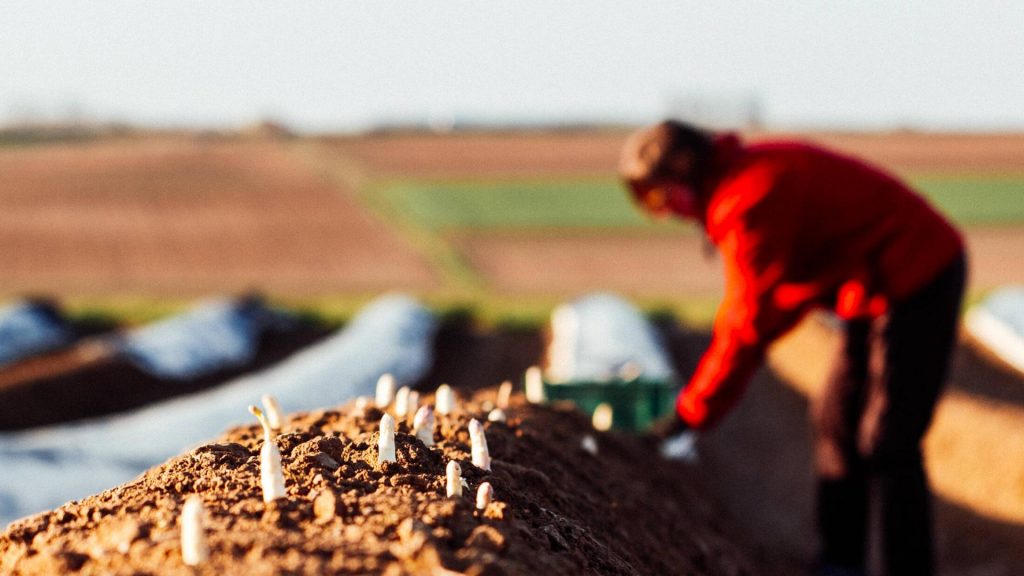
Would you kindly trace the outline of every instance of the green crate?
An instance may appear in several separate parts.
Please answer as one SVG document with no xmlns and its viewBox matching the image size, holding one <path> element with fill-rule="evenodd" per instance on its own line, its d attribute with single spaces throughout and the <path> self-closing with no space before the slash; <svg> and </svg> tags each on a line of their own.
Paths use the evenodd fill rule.
<svg viewBox="0 0 1024 576">
<path fill-rule="evenodd" d="M 566 400 L 573 402 L 584 413 L 591 415 L 599 404 L 608 402 L 613 408 L 613 427 L 620 430 L 635 432 L 644 430 L 660 417 L 672 412 L 679 387 L 674 381 L 636 379 L 631 381 L 617 380 L 596 382 L 592 381 L 575 381 L 567 383 L 552 383 L 545 381 L 544 386 L 546 397 L 549 401 Z"/>
</svg>

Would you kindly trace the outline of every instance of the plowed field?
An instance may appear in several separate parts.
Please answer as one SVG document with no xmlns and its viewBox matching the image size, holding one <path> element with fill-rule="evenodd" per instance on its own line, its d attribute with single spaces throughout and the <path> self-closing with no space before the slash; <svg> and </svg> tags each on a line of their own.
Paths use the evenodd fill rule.
<svg viewBox="0 0 1024 576">
<path fill-rule="evenodd" d="M 228 142 L 181 138 L 0 150 L 0 268 L 3 272 L 2 294 L 38 292 L 56 296 L 130 294 L 181 296 L 260 289 L 302 295 L 432 286 L 436 281 L 428 265 L 410 248 L 369 215 L 345 191 L 325 184 L 274 142 Z"/>
</svg>

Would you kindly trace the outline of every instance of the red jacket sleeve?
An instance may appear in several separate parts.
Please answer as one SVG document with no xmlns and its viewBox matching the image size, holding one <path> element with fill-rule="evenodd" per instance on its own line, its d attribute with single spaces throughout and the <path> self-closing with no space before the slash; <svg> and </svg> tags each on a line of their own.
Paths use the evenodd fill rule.
<svg viewBox="0 0 1024 576">
<path fill-rule="evenodd" d="M 755 205 L 744 208 L 719 229 L 725 229 L 717 242 L 724 263 L 726 287 L 725 296 L 716 316 L 711 344 L 690 381 L 677 398 L 676 408 L 681 418 L 692 427 L 698 429 L 710 427 L 722 418 L 741 396 L 753 374 L 760 364 L 768 344 L 795 324 L 807 309 L 804 305 L 789 307 L 780 305 L 776 296 L 777 289 L 784 284 L 794 251 L 799 205 L 784 205 L 793 202 L 782 195 L 767 194 L 760 197 Z"/>
</svg>

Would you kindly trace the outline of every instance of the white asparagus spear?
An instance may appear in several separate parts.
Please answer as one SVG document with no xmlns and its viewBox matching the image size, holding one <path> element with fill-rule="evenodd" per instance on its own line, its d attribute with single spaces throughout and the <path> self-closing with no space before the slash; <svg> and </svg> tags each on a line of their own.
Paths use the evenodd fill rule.
<svg viewBox="0 0 1024 576">
<path fill-rule="evenodd" d="M 451 413 L 455 407 L 455 397 L 454 392 L 448 384 L 441 384 L 438 388 L 435 395 L 435 409 L 438 414 L 446 415 Z"/>
<path fill-rule="evenodd" d="M 525 377 L 525 391 L 527 400 L 532 403 L 543 403 L 545 400 L 545 396 L 542 373 L 540 368 L 536 366 L 532 366 L 526 370 Z"/>
<path fill-rule="evenodd" d="M 381 419 L 379 431 L 378 454 L 378 462 L 382 464 L 384 462 L 396 462 L 395 435 L 395 419 L 388 414 L 384 414 Z"/>
<path fill-rule="evenodd" d="M 489 482 L 484 482 L 479 485 L 476 496 L 476 508 L 484 511 L 493 499 L 493 489 Z"/>
<path fill-rule="evenodd" d="M 419 406 L 419 393 L 415 391 L 410 391 L 408 397 L 407 411 L 406 420 L 408 421 L 413 419 L 418 410 Z"/>
<path fill-rule="evenodd" d="M 386 410 L 394 399 L 396 387 L 396 382 L 394 376 L 388 372 L 379 377 L 377 382 L 375 399 L 376 405 L 381 411 Z"/>
<path fill-rule="evenodd" d="M 397 421 L 404 421 L 408 415 L 409 409 L 409 398 L 411 390 L 408 386 L 401 386 L 395 394 L 394 405 L 394 411 Z"/>
<path fill-rule="evenodd" d="M 495 408 L 489 412 L 487 418 L 489 421 L 496 422 L 507 422 L 507 416 L 505 412 L 500 408 Z"/>
<path fill-rule="evenodd" d="M 592 424 L 595 429 L 599 431 L 607 431 L 612 428 L 613 420 L 613 409 L 611 405 L 607 403 L 601 403 L 596 407 L 592 417 Z"/>
<path fill-rule="evenodd" d="M 273 433 L 263 413 L 258 407 L 249 405 L 249 411 L 258 418 L 263 427 L 264 435 L 264 441 L 260 453 L 260 464 L 261 484 L 264 502 L 268 503 L 274 500 L 285 497 L 286 493 L 281 461 L 281 454 L 274 440 Z"/>
<path fill-rule="evenodd" d="M 210 555 L 207 543 L 204 515 L 205 511 L 201 498 L 195 493 L 187 497 L 183 506 L 180 519 L 181 525 L 181 547 L 182 559 L 185 564 L 191 566 L 196 566 L 206 561 Z"/>
<path fill-rule="evenodd" d="M 469 424 L 469 430 L 471 441 L 471 445 L 472 463 L 479 468 L 489 471 L 491 470 L 491 461 L 487 443 L 485 433 L 481 424 L 478 420 L 472 419 Z"/>
<path fill-rule="evenodd" d="M 509 406 L 510 401 L 514 388 L 512 381 L 505 380 L 500 384 L 498 391 L 495 406 L 499 409 L 506 410 Z"/>
<path fill-rule="evenodd" d="M 265 393 L 261 398 L 261 402 L 268 422 L 270 427 L 275 433 L 279 433 L 283 428 L 283 415 L 279 404 L 274 396 Z"/>
<path fill-rule="evenodd" d="M 449 461 L 446 468 L 446 492 L 448 497 L 462 497 L 462 489 L 461 466 L 455 461 Z"/>
<path fill-rule="evenodd" d="M 433 433 L 435 425 L 435 418 L 433 410 L 430 406 L 424 405 L 419 408 L 414 419 L 414 433 L 419 440 L 425 445 L 429 447 L 434 445 L 434 438 Z"/>
<path fill-rule="evenodd" d="M 581 448 L 586 452 L 594 456 L 598 456 L 598 446 L 597 441 L 594 436 L 590 434 L 585 434 L 581 439 Z"/>
</svg>

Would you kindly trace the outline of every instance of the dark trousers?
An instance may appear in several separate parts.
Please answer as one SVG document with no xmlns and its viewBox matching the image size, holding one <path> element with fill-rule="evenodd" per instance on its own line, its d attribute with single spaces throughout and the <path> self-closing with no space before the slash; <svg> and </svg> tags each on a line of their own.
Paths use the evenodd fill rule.
<svg viewBox="0 0 1024 576">
<path fill-rule="evenodd" d="M 891 308 L 886 318 L 846 322 L 843 343 L 823 394 L 815 401 L 812 415 L 817 431 L 815 461 L 818 489 L 818 515 L 823 565 L 864 571 L 869 525 L 878 529 L 874 539 L 879 546 L 881 564 L 888 576 L 927 576 L 933 573 L 932 524 L 930 494 L 922 457 L 921 443 L 946 378 L 956 339 L 960 305 L 965 281 L 965 259 L 961 256 L 921 290 Z"/>
</svg>

